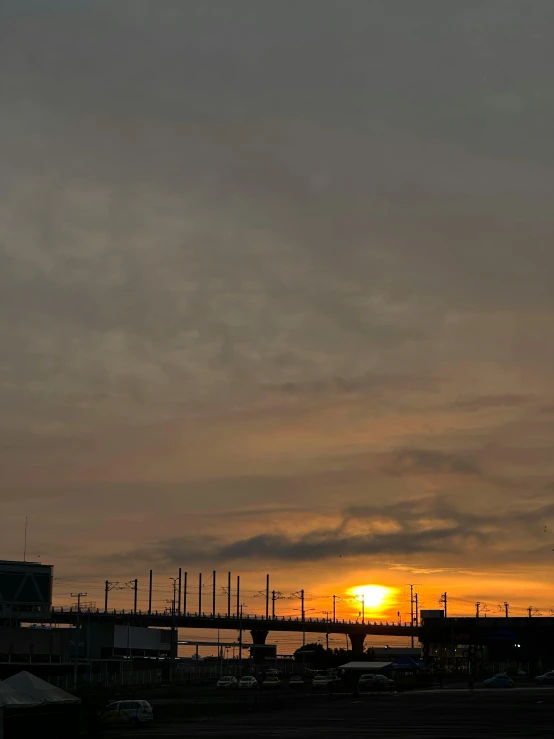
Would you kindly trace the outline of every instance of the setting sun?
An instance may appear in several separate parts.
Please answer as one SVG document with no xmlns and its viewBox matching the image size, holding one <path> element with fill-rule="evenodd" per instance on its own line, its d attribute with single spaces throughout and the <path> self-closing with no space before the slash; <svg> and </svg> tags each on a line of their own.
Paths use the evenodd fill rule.
<svg viewBox="0 0 554 739">
<path fill-rule="evenodd" d="M 357 597 L 361 599 L 363 597 L 364 604 L 366 609 L 374 608 L 379 609 L 385 607 L 393 592 L 393 589 L 383 586 L 370 584 L 368 585 L 356 586 L 348 591 L 350 595 Z"/>
</svg>

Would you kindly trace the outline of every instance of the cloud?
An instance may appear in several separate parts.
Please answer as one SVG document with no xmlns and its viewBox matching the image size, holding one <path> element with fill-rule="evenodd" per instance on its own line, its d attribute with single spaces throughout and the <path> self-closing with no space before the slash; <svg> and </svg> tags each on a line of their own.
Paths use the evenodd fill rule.
<svg viewBox="0 0 554 739">
<path fill-rule="evenodd" d="M 395 452 L 390 463 L 385 468 L 389 474 L 401 476 L 406 475 L 428 474 L 477 475 L 481 472 L 478 464 L 474 461 L 458 454 L 441 452 L 432 450 L 414 449 L 402 449 Z"/>
<path fill-rule="evenodd" d="M 346 377 L 338 376 L 311 381 L 301 382 L 288 382 L 277 385 L 262 386 L 265 390 L 300 396 L 345 395 L 377 395 L 384 392 L 412 391 L 429 392 L 436 391 L 440 383 L 439 379 L 424 375 L 382 374 L 368 372 L 361 375 Z"/>
<path fill-rule="evenodd" d="M 430 491 L 456 496 L 481 511 L 485 504 L 508 510 L 550 480 L 553 338 L 552 178 L 554 107 L 551 90 L 553 3 L 533 0 L 533 13 L 521 14 L 521 0 L 447 4 L 442 0 L 396 0 L 351 0 L 347 13 L 337 0 L 307 0 L 301 3 L 213 0 L 190 12 L 181 0 L 119 2 L 72 5 L 68 0 L 4 0 L 0 62 L 0 292 L 2 296 L 0 388 L 0 498 L 15 502 L 2 535 L 5 548 L 19 552 L 16 503 L 31 499 L 44 510 L 42 551 L 70 534 L 85 547 L 135 551 L 146 538 L 174 543 L 143 551 L 171 561 L 173 547 L 185 558 L 277 557 L 284 562 L 363 557 L 378 550 L 440 558 L 487 545 L 498 519 L 471 519 L 438 503 L 405 503 Z M 128 507 L 149 514 L 147 523 L 112 520 Z M 194 516 L 194 534 L 178 545 L 185 517 Z M 362 514 L 369 501 L 400 506 Z M 421 526 L 414 531 L 403 509 Z"/>
<path fill-rule="evenodd" d="M 536 562 L 551 546 L 549 542 L 537 546 L 537 536 L 547 524 L 554 521 L 554 504 L 547 504 L 531 509 L 516 509 L 500 512 L 469 513 L 442 497 L 428 497 L 378 506 L 352 507 L 344 511 L 341 523 L 331 528 L 317 528 L 297 536 L 284 533 L 261 533 L 245 538 L 226 541 L 209 537 L 178 537 L 152 543 L 149 547 L 130 551 L 126 556 L 132 560 L 154 561 L 168 566 L 184 562 L 211 562 L 220 564 L 247 561 L 270 563 L 336 561 L 341 558 L 354 559 L 363 556 L 398 556 L 403 563 L 390 566 L 406 566 L 405 557 L 417 558 L 420 571 L 430 568 L 422 565 L 421 561 L 430 558 L 439 564 L 438 570 L 452 569 L 452 560 L 462 561 L 464 566 L 454 565 L 455 570 L 466 569 L 472 563 L 482 562 L 484 557 L 491 557 L 496 561 L 504 557 L 507 562 Z M 366 533 L 349 533 L 349 523 L 354 519 L 362 520 L 366 526 Z M 514 548 L 512 537 L 517 536 L 518 546 Z M 437 563 L 431 568 L 437 572 Z"/>
<path fill-rule="evenodd" d="M 512 394 L 501 394 L 497 395 L 476 396 L 463 397 L 458 399 L 453 405 L 453 407 L 471 412 L 489 409 L 508 407 L 520 407 L 528 404 L 534 399 L 534 395 Z"/>
</svg>

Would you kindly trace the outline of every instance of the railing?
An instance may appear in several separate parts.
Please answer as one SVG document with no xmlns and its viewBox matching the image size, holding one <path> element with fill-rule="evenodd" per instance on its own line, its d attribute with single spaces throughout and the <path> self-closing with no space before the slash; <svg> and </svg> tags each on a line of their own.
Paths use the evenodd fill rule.
<svg viewBox="0 0 554 739">
<path fill-rule="evenodd" d="M 309 617 L 303 620 L 298 617 L 276 616 L 267 618 L 253 614 L 232 615 L 224 614 L 188 613 L 175 613 L 175 618 L 184 618 L 212 620 L 216 619 L 232 621 L 258 621 L 265 625 L 269 623 L 282 623 L 286 622 L 323 624 L 335 625 L 358 626 L 391 627 L 407 628 L 411 625 L 406 622 L 402 623 L 394 622 L 349 620 L 341 619 L 332 620 Z M 74 607 L 61 607 L 52 607 L 52 613 L 78 613 L 82 615 L 92 614 L 118 616 L 142 616 L 152 618 L 171 618 L 174 614 L 167 611 L 139 611 L 110 609 L 106 611 L 102 609 L 89 609 L 83 608 L 79 610 Z"/>
</svg>

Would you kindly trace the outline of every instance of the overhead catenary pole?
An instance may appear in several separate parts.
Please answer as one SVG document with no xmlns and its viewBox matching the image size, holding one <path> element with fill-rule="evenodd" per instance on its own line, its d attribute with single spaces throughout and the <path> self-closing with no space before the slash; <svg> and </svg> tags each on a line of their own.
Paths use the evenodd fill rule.
<svg viewBox="0 0 554 739">
<path fill-rule="evenodd" d="M 198 608 L 198 615 L 201 616 L 202 614 L 202 573 L 199 573 L 199 583 Z"/>
<path fill-rule="evenodd" d="M 212 616 L 215 617 L 216 615 L 216 572 L 214 569 L 213 574 L 212 595 Z"/>
<path fill-rule="evenodd" d="M 134 609 L 133 611 L 135 615 L 137 612 L 138 590 L 138 579 L 134 578 L 136 579 L 133 581 L 134 593 Z"/>
<path fill-rule="evenodd" d="M 411 639 L 411 644 L 412 650 L 414 647 L 414 637 L 413 633 L 414 619 L 414 608 L 413 591 L 414 585 L 410 583 L 410 610 L 411 618 L 410 622 L 412 630 Z"/>
<path fill-rule="evenodd" d="M 183 614 L 186 615 L 187 613 L 187 592 L 188 576 L 188 572 L 184 572 L 184 583 L 183 604 Z"/>
<path fill-rule="evenodd" d="M 302 644 L 303 648 L 302 652 L 303 658 L 303 672 L 305 675 L 306 667 L 306 635 L 305 612 L 304 604 L 305 598 L 305 592 L 303 588 L 301 591 L 301 605 L 302 627 Z"/>
<path fill-rule="evenodd" d="M 335 595 L 333 595 L 333 621 L 335 624 L 336 620 L 336 600 L 337 596 Z"/>
<path fill-rule="evenodd" d="M 275 606 L 276 596 L 276 592 L 274 589 L 272 592 L 272 618 L 275 619 Z"/>
<path fill-rule="evenodd" d="M 182 568 L 180 567 L 178 571 L 178 589 L 177 612 L 179 616 L 181 613 L 181 605 L 182 583 Z"/>
<path fill-rule="evenodd" d="M 419 610 L 418 597 L 418 593 L 416 593 L 415 596 L 415 623 L 416 629 L 419 625 Z"/>
<path fill-rule="evenodd" d="M 107 613 L 108 607 L 108 599 L 109 587 L 110 583 L 107 579 L 105 582 L 105 593 L 104 608 L 104 612 Z"/>
<path fill-rule="evenodd" d="M 232 598 L 231 589 L 231 581 L 232 573 L 228 571 L 227 599 L 227 616 L 230 617 L 231 615 L 231 596 Z"/>
<path fill-rule="evenodd" d="M 265 617 L 267 621 L 269 617 L 269 598 L 270 590 L 269 592 L 270 582 L 270 576 L 268 573 L 266 576 L 266 606 Z"/>
<path fill-rule="evenodd" d="M 241 616 L 240 603 L 240 576 L 237 576 L 237 591 L 236 595 L 237 601 L 237 617 L 238 619 L 240 614 Z"/>
<path fill-rule="evenodd" d="M 153 576 L 153 572 L 151 568 L 149 571 L 149 586 L 148 607 L 148 614 L 150 615 L 152 612 L 152 596 Z"/>
</svg>

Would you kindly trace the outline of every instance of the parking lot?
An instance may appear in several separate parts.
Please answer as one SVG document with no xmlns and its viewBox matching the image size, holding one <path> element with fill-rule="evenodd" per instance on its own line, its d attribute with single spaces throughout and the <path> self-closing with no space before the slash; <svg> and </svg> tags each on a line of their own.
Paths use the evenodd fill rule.
<svg viewBox="0 0 554 739">
<path fill-rule="evenodd" d="M 203 714 L 193 719 L 168 719 L 137 729 L 123 728 L 116 732 L 111 731 L 105 736 L 140 737 L 155 739 L 166 737 L 219 737 L 227 739 L 241 739 L 249 737 L 301 738 L 330 737 L 370 737 L 424 739 L 438 738 L 451 739 L 476 739 L 510 737 L 525 739 L 552 737 L 554 713 L 554 688 L 521 687 L 513 690 L 461 689 L 438 689 L 362 697 L 351 695 L 300 699 L 293 704 L 282 703 L 258 712 L 223 715 L 213 712 L 209 702 L 205 702 Z"/>
</svg>

